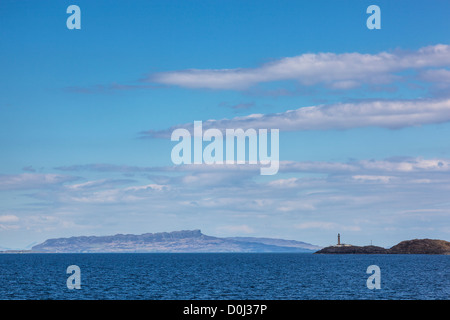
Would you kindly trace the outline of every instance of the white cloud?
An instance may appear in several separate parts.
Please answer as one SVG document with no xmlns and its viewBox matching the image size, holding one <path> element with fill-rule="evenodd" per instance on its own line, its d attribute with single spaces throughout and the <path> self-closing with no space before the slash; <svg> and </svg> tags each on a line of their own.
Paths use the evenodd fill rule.
<svg viewBox="0 0 450 320">
<path fill-rule="evenodd" d="M 44 174 L 26 173 L 21 174 L 0 175 L 0 190 L 30 189 L 37 189 L 49 187 L 63 184 L 63 183 L 72 181 L 78 179 L 75 177 L 65 175 L 55 174 Z"/>
<path fill-rule="evenodd" d="M 375 182 L 388 183 L 394 178 L 390 176 L 386 176 L 368 175 L 354 175 L 356 176 L 352 176 L 352 178 L 358 181 L 365 182 Z"/>
<path fill-rule="evenodd" d="M 355 160 L 347 162 L 305 161 L 295 161 L 285 160 L 279 162 L 281 173 L 293 173 L 297 172 L 329 174 L 346 174 L 356 176 L 372 175 L 389 177 L 393 175 L 416 173 L 450 173 L 450 159 L 442 158 L 425 159 L 420 157 L 406 157 L 376 160 Z M 157 172 L 177 173 L 177 176 L 158 176 L 163 183 L 152 184 L 145 186 L 128 187 L 129 190 L 145 189 L 153 186 L 153 189 L 163 190 L 174 185 L 182 185 L 194 187 L 207 187 L 215 185 L 226 185 L 241 184 L 243 180 L 259 176 L 259 165 L 255 164 L 207 164 L 203 163 L 160 167 L 145 167 L 148 171 Z M 108 180 L 98 180 L 80 184 L 66 185 L 66 189 L 83 190 L 108 187 L 111 185 L 100 182 Z M 292 187 L 300 183 L 301 179 L 292 177 L 290 178 L 274 180 L 268 183 L 272 187 Z M 142 168 L 134 167 L 137 172 L 141 172 Z M 118 173 L 122 172 L 119 168 Z"/>
<path fill-rule="evenodd" d="M 290 178 L 286 179 L 280 179 L 272 181 L 269 182 L 268 185 L 273 187 L 286 188 L 292 188 L 297 186 L 298 178 Z"/>
<path fill-rule="evenodd" d="M 288 57 L 265 64 L 255 68 L 215 69 L 194 69 L 179 71 L 165 72 L 153 74 L 148 81 L 169 85 L 175 85 L 190 88 L 226 89 L 233 89 L 242 90 L 259 83 L 287 80 L 295 80 L 304 85 L 314 85 L 320 83 L 336 88 L 348 89 L 363 83 L 372 83 L 376 84 L 389 82 L 398 77 L 393 73 L 405 70 L 445 66 L 450 65 L 450 46 L 442 44 L 424 47 L 414 51 L 405 51 L 383 52 L 376 54 L 348 53 L 339 54 L 331 53 L 308 53 L 293 57 Z"/>
<path fill-rule="evenodd" d="M 134 180 L 126 179 L 103 179 L 99 180 L 94 180 L 76 184 L 69 185 L 65 186 L 69 189 L 76 190 L 81 190 L 94 189 L 102 187 L 112 187 L 116 185 L 126 184 L 129 183 L 134 182 Z"/>
<path fill-rule="evenodd" d="M 298 224 L 295 225 L 295 228 L 300 229 L 316 229 L 333 230 L 354 231 L 360 231 L 361 229 L 359 226 L 343 225 L 332 222 L 322 221 L 307 221 L 309 222 L 305 222 Z"/>
<path fill-rule="evenodd" d="M 356 160 L 345 163 L 333 162 L 307 162 L 283 161 L 280 165 L 281 178 L 259 179 L 259 171 L 254 166 L 238 165 L 198 165 L 145 168 L 153 172 L 168 172 L 168 176 L 164 183 L 129 182 L 124 186 L 111 185 L 100 179 L 82 183 L 74 182 L 26 195 L 40 201 L 42 206 L 17 208 L 0 217 L 0 228 L 5 231 L 17 224 L 13 215 L 19 217 L 20 227 L 35 230 L 49 228 L 57 230 L 74 225 L 79 230 L 85 230 L 92 225 L 101 229 L 105 225 L 118 231 L 132 225 L 142 228 L 155 222 L 166 221 L 219 231 L 226 233 L 246 233 L 271 227 L 289 230 L 300 237 L 307 235 L 314 236 L 320 229 L 325 233 L 396 228 L 403 231 L 416 226 L 443 225 L 448 221 L 450 183 L 450 159 L 394 158 L 381 160 Z M 105 172 L 98 168 L 97 178 L 102 174 L 110 177 L 111 171 Z M 123 169 L 117 167 L 117 175 L 122 175 Z M 136 172 L 142 172 L 141 168 L 135 167 Z M 312 175 L 305 175 L 301 173 L 315 173 Z"/>
<path fill-rule="evenodd" d="M 339 129 L 346 129 L 366 127 L 378 127 L 392 129 L 430 124 L 442 123 L 450 121 L 450 99 L 419 99 L 415 100 L 385 100 L 367 101 L 356 103 L 343 103 L 305 107 L 280 113 L 266 114 L 256 114 L 228 119 L 203 121 L 202 125 L 204 130 L 215 128 L 220 130 L 241 128 L 245 130 L 252 128 L 256 130 L 261 129 L 277 129 L 284 131 L 324 130 Z M 145 137 L 169 138 L 175 128 L 185 128 L 192 131 L 194 123 L 189 123 L 172 127 L 166 130 L 156 131 L 151 130 L 142 133 Z"/>
<path fill-rule="evenodd" d="M 129 187 L 124 189 L 126 191 L 146 191 L 153 190 L 160 191 L 164 190 L 168 188 L 169 187 L 165 185 L 153 184 L 148 184 L 146 185 L 142 185 Z"/>
<path fill-rule="evenodd" d="M 17 216 L 13 215 L 1 215 L 0 218 L 0 223 L 5 223 L 18 222 L 19 220 L 19 218 Z"/>
<path fill-rule="evenodd" d="M 420 73 L 420 79 L 431 82 L 434 82 L 439 83 L 443 85 L 450 85 L 450 70 L 444 69 L 431 69 L 429 70 L 425 70 Z"/>
<path fill-rule="evenodd" d="M 220 232 L 235 233 L 240 233 L 249 234 L 254 233 L 254 229 L 250 227 L 247 225 L 229 225 L 225 226 L 221 226 L 216 229 Z"/>
<path fill-rule="evenodd" d="M 121 203 L 141 201 L 146 199 L 158 192 L 161 192 L 169 189 L 169 187 L 165 185 L 152 184 L 142 185 L 138 185 L 122 188 L 107 188 L 103 190 L 99 189 L 104 186 L 100 183 L 97 189 L 91 189 L 85 190 L 78 188 L 72 188 L 69 186 L 66 188 L 67 192 L 64 191 L 60 192 L 60 201 L 90 204 L 104 204 Z M 88 185 L 93 186 L 88 183 Z"/>
<path fill-rule="evenodd" d="M 13 223 L 20 221 L 19 220 L 19 218 L 17 216 L 13 215 L 0 215 L 0 230 L 5 230 L 3 231 L 10 230 L 14 230 L 19 228 L 19 226 Z"/>
<path fill-rule="evenodd" d="M 364 169 L 374 171 L 395 172 L 399 173 L 420 172 L 450 172 L 450 159 L 434 159 L 412 158 L 408 159 L 400 160 L 401 161 L 389 160 L 362 160 L 358 162 L 359 166 Z"/>
</svg>

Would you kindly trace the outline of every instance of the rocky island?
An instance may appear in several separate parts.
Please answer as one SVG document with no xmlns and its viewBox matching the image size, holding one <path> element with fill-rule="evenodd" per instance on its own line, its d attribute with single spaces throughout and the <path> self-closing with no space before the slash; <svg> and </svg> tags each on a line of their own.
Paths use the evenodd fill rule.
<svg viewBox="0 0 450 320">
<path fill-rule="evenodd" d="M 388 250 L 384 248 L 370 245 L 371 246 L 361 246 L 348 245 L 344 246 L 332 246 L 326 247 L 314 253 L 321 254 L 386 254 Z"/>
<path fill-rule="evenodd" d="M 316 252 L 316 254 L 450 254 L 450 242 L 442 240 L 430 239 L 415 239 L 403 241 L 388 249 L 376 246 L 358 246 L 338 244 L 338 245 L 326 247 Z"/>
</svg>

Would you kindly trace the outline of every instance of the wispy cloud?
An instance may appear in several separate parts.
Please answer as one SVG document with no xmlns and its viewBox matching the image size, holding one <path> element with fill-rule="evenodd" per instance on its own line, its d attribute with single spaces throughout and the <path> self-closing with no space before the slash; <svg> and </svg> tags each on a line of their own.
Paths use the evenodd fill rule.
<svg viewBox="0 0 450 320">
<path fill-rule="evenodd" d="M 126 184 L 129 184 L 137 181 L 129 179 L 102 179 L 100 180 L 94 180 L 81 183 L 77 184 L 67 185 L 66 187 L 73 190 L 86 190 L 102 188 L 108 187 L 109 188 Z"/>
<path fill-rule="evenodd" d="M 365 127 L 378 127 L 392 129 L 430 124 L 442 123 L 450 121 L 450 99 L 418 99 L 414 100 L 374 100 L 351 103 L 343 103 L 305 107 L 278 113 L 266 114 L 255 114 L 227 119 L 203 121 L 203 129 L 214 128 L 221 130 L 232 128 L 241 128 L 245 130 L 249 128 L 258 129 L 269 129 L 274 128 L 284 131 L 324 130 L 337 129 L 347 129 Z M 169 138 L 175 128 L 185 128 L 192 132 L 193 123 L 174 126 L 165 130 L 149 130 L 141 133 L 142 137 L 161 138 Z"/>
<path fill-rule="evenodd" d="M 353 175 L 367 173 L 379 175 L 384 172 L 387 176 L 393 174 L 428 173 L 450 173 L 450 159 L 440 159 L 406 158 L 394 159 L 376 160 L 365 160 L 351 161 L 346 163 L 338 162 L 332 162 L 310 161 L 305 162 L 285 161 L 280 161 L 280 172 L 298 172 L 321 173 L 326 173 L 341 174 L 345 173 Z"/>
<path fill-rule="evenodd" d="M 36 172 L 36 169 L 31 166 L 26 166 L 22 168 L 23 171 L 30 172 Z"/>
<path fill-rule="evenodd" d="M 0 223 L 6 223 L 15 222 L 19 221 L 19 218 L 17 216 L 13 215 L 0 215 Z"/>
<path fill-rule="evenodd" d="M 404 51 L 398 50 L 391 52 L 382 52 L 377 54 L 349 53 L 338 54 L 332 53 L 308 53 L 293 57 L 289 57 L 274 61 L 255 68 L 215 69 L 194 69 L 157 73 L 150 76 L 146 81 L 168 85 L 173 85 L 190 88 L 225 89 L 243 90 L 259 83 L 289 80 L 294 80 L 305 86 L 320 84 L 336 89 L 348 89 L 356 87 L 363 83 L 378 84 L 391 82 L 399 77 L 396 72 L 412 69 L 416 70 L 425 68 L 446 66 L 450 65 L 450 46 L 442 44 L 424 47 L 414 51 Z"/>
<path fill-rule="evenodd" d="M 420 173 L 450 173 L 450 159 L 444 158 L 439 158 L 427 159 L 419 157 L 397 157 L 380 160 L 355 160 L 347 162 L 317 161 L 295 161 L 285 160 L 279 162 L 280 168 L 280 172 L 285 173 L 303 172 L 312 173 L 341 174 L 346 173 L 350 175 L 354 175 L 366 173 L 377 174 L 385 173 L 388 176 L 393 173 L 399 174 Z M 259 165 L 245 164 L 194 164 L 154 167 L 127 166 L 108 164 L 88 164 L 86 165 L 76 165 L 55 168 L 64 171 L 75 171 L 114 172 L 118 173 L 127 172 L 161 172 L 194 173 L 199 174 L 203 173 L 216 174 L 223 173 L 229 176 L 231 180 L 234 176 L 251 177 L 259 175 Z M 126 183 L 134 180 L 120 179 L 118 180 L 105 180 L 93 181 L 76 185 L 85 187 L 97 185 L 102 186 L 107 183 Z M 180 180 L 178 176 L 174 176 L 172 180 L 168 177 L 157 176 L 156 177 L 161 180 L 190 183 L 190 179 Z M 292 184 L 294 177 L 290 181 L 279 181 L 275 180 L 271 182 L 273 186 Z M 216 177 L 215 181 L 219 184 L 223 183 L 223 180 Z"/>
<path fill-rule="evenodd" d="M 450 70 L 444 69 L 430 69 L 428 70 L 422 71 L 420 74 L 420 78 L 427 81 L 445 84 L 450 84 Z"/>
<path fill-rule="evenodd" d="M 259 171 L 257 166 L 243 165 L 189 165 L 158 167 L 129 167 L 110 165 L 88 165 L 67 167 L 74 170 L 87 169 L 90 176 L 95 169 L 95 178 L 105 174 L 106 179 L 94 179 L 81 182 L 54 178 L 52 187 L 22 195 L 40 201 L 41 208 L 18 208 L 7 213 L 22 218 L 0 217 L 0 223 L 6 228 L 31 228 L 44 225 L 49 228 L 69 228 L 76 225 L 81 231 L 85 227 L 107 223 L 120 226 L 125 214 L 130 223 L 141 221 L 151 221 L 155 217 L 197 224 L 200 218 L 217 232 L 244 234 L 271 225 L 275 228 L 283 223 L 285 230 L 302 230 L 303 234 L 314 234 L 318 229 L 332 232 L 345 230 L 349 233 L 376 228 L 400 228 L 417 227 L 418 223 L 425 226 L 432 215 L 434 225 L 439 221 L 444 225 L 450 211 L 447 194 L 450 190 L 450 159 L 438 158 L 431 159 L 398 157 L 378 160 L 363 159 L 344 162 L 300 161 L 281 161 L 280 166 L 280 177 L 269 180 L 258 180 Z M 141 174 L 136 180 L 110 179 L 113 174 L 122 175 L 124 171 L 131 172 L 153 171 L 151 175 Z M 21 177 L 23 181 L 32 181 L 31 177 Z M 85 171 L 76 171 L 83 176 Z"/>
<path fill-rule="evenodd" d="M 155 171 L 155 167 L 144 167 L 125 165 L 106 164 L 102 163 L 97 163 L 93 164 L 87 164 L 79 165 L 63 166 L 55 167 L 54 169 L 62 171 L 77 172 L 87 171 L 102 172 L 121 172 L 125 173 L 136 172 L 148 172 Z"/>
<path fill-rule="evenodd" d="M 54 174 L 44 174 L 26 173 L 20 174 L 0 175 L 0 190 L 32 189 L 48 188 L 49 187 L 60 185 L 67 182 L 71 182 L 79 178 L 71 176 L 66 175 Z"/>
<path fill-rule="evenodd" d="M 354 231 L 360 231 L 361 229 L 359 226 L 343 225 L 337 223 L 324 221 L 307 221 L 309 222 L 305 222 L 295 225 L 295 228 L 300 229 L 318 229 L 333 230 Z"/>
<path fill-rule="evenodd" d="M 122 204 L 132 202 L 139 202 L 143 200 L 147 200 L 156 192 L 166 191 L 169 188 L 165 185 L 151 184 L 145 185 L 138 185 L 122 188 L 113 188 L 109 187 L 104 189 L 84 190 L 80 190 L 77 188 L 73 188 L 69 187 L 65 190 L 61 190 L 59 196 L 58 201 L 67 203 L 100 204 Z"/>
<path fill-rule="evenodd" d="M 247 225 L 227 225 L 225 226 L 221 226 L 217 228 L 217 231 L 221 233 L 225 232 L 226 233 L 248 234 L 251 234 L 255 232 L 253 228 L 252 228 Z"/>
<path fill-rule="evenodd" d="M 0 215 L 0 230 L 12 230 L 20 228 L 18 227 L 20 226 L 16 223 L 21 219 L 15 215 Z"/>
</svg>

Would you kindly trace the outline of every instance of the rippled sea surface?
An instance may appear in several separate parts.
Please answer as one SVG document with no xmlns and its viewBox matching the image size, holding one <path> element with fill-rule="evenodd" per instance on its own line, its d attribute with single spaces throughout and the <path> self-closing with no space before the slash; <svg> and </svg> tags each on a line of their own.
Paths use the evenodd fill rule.
<svg viewBox="0 0 450 320">
<path fill-rule="evenodd" d="M 92 299 L 139 299 L 160 300 L 185 299 L 189 300 L 202 299 L 212 300 L 223 299 L 288 300 L 327 299 L 450 299 L 450 256 L 438 255 L 320 255 L 297 253 L 264 253 L 150 254 L 141 254 L 0 254 L 0 299 Z M 81 271 L 81 289 L 68 289 L 66 282 L 70 274 L 66 274 L 66 270 L 69 265 L 78 265 Z M 369 276 L 366 272 L 369 265 L 378 265 L 381 271 L 381 289 L 368 289 L 366 283 Z"/>
</svg>

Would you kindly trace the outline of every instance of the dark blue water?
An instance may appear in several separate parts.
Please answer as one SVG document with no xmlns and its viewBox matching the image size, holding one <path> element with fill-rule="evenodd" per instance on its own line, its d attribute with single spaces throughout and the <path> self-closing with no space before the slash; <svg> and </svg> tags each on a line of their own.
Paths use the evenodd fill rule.
<svg viewBox="0 0 450 320">
<path fill-rule="evenodd" d="M 321 255 L 290 253 L 263 254 L 251 253 L 210 253 L 208 254 L 0 254 L 0 299 L 152 299 L 212 299 L 281 299 L 285 300 L 310 299 L 450 299 L 450 256 L 436 255 Z M 69 265 L 78 265 L 81 270 L 81 289 L 68 289 L 66 283 L 68 276 L 65 271 Z M 365 282 L 369 276 L 366 272 L 368 265 L 379 265 L 381 272 L 381 289 L 368 289 Z"/>
</svg>

